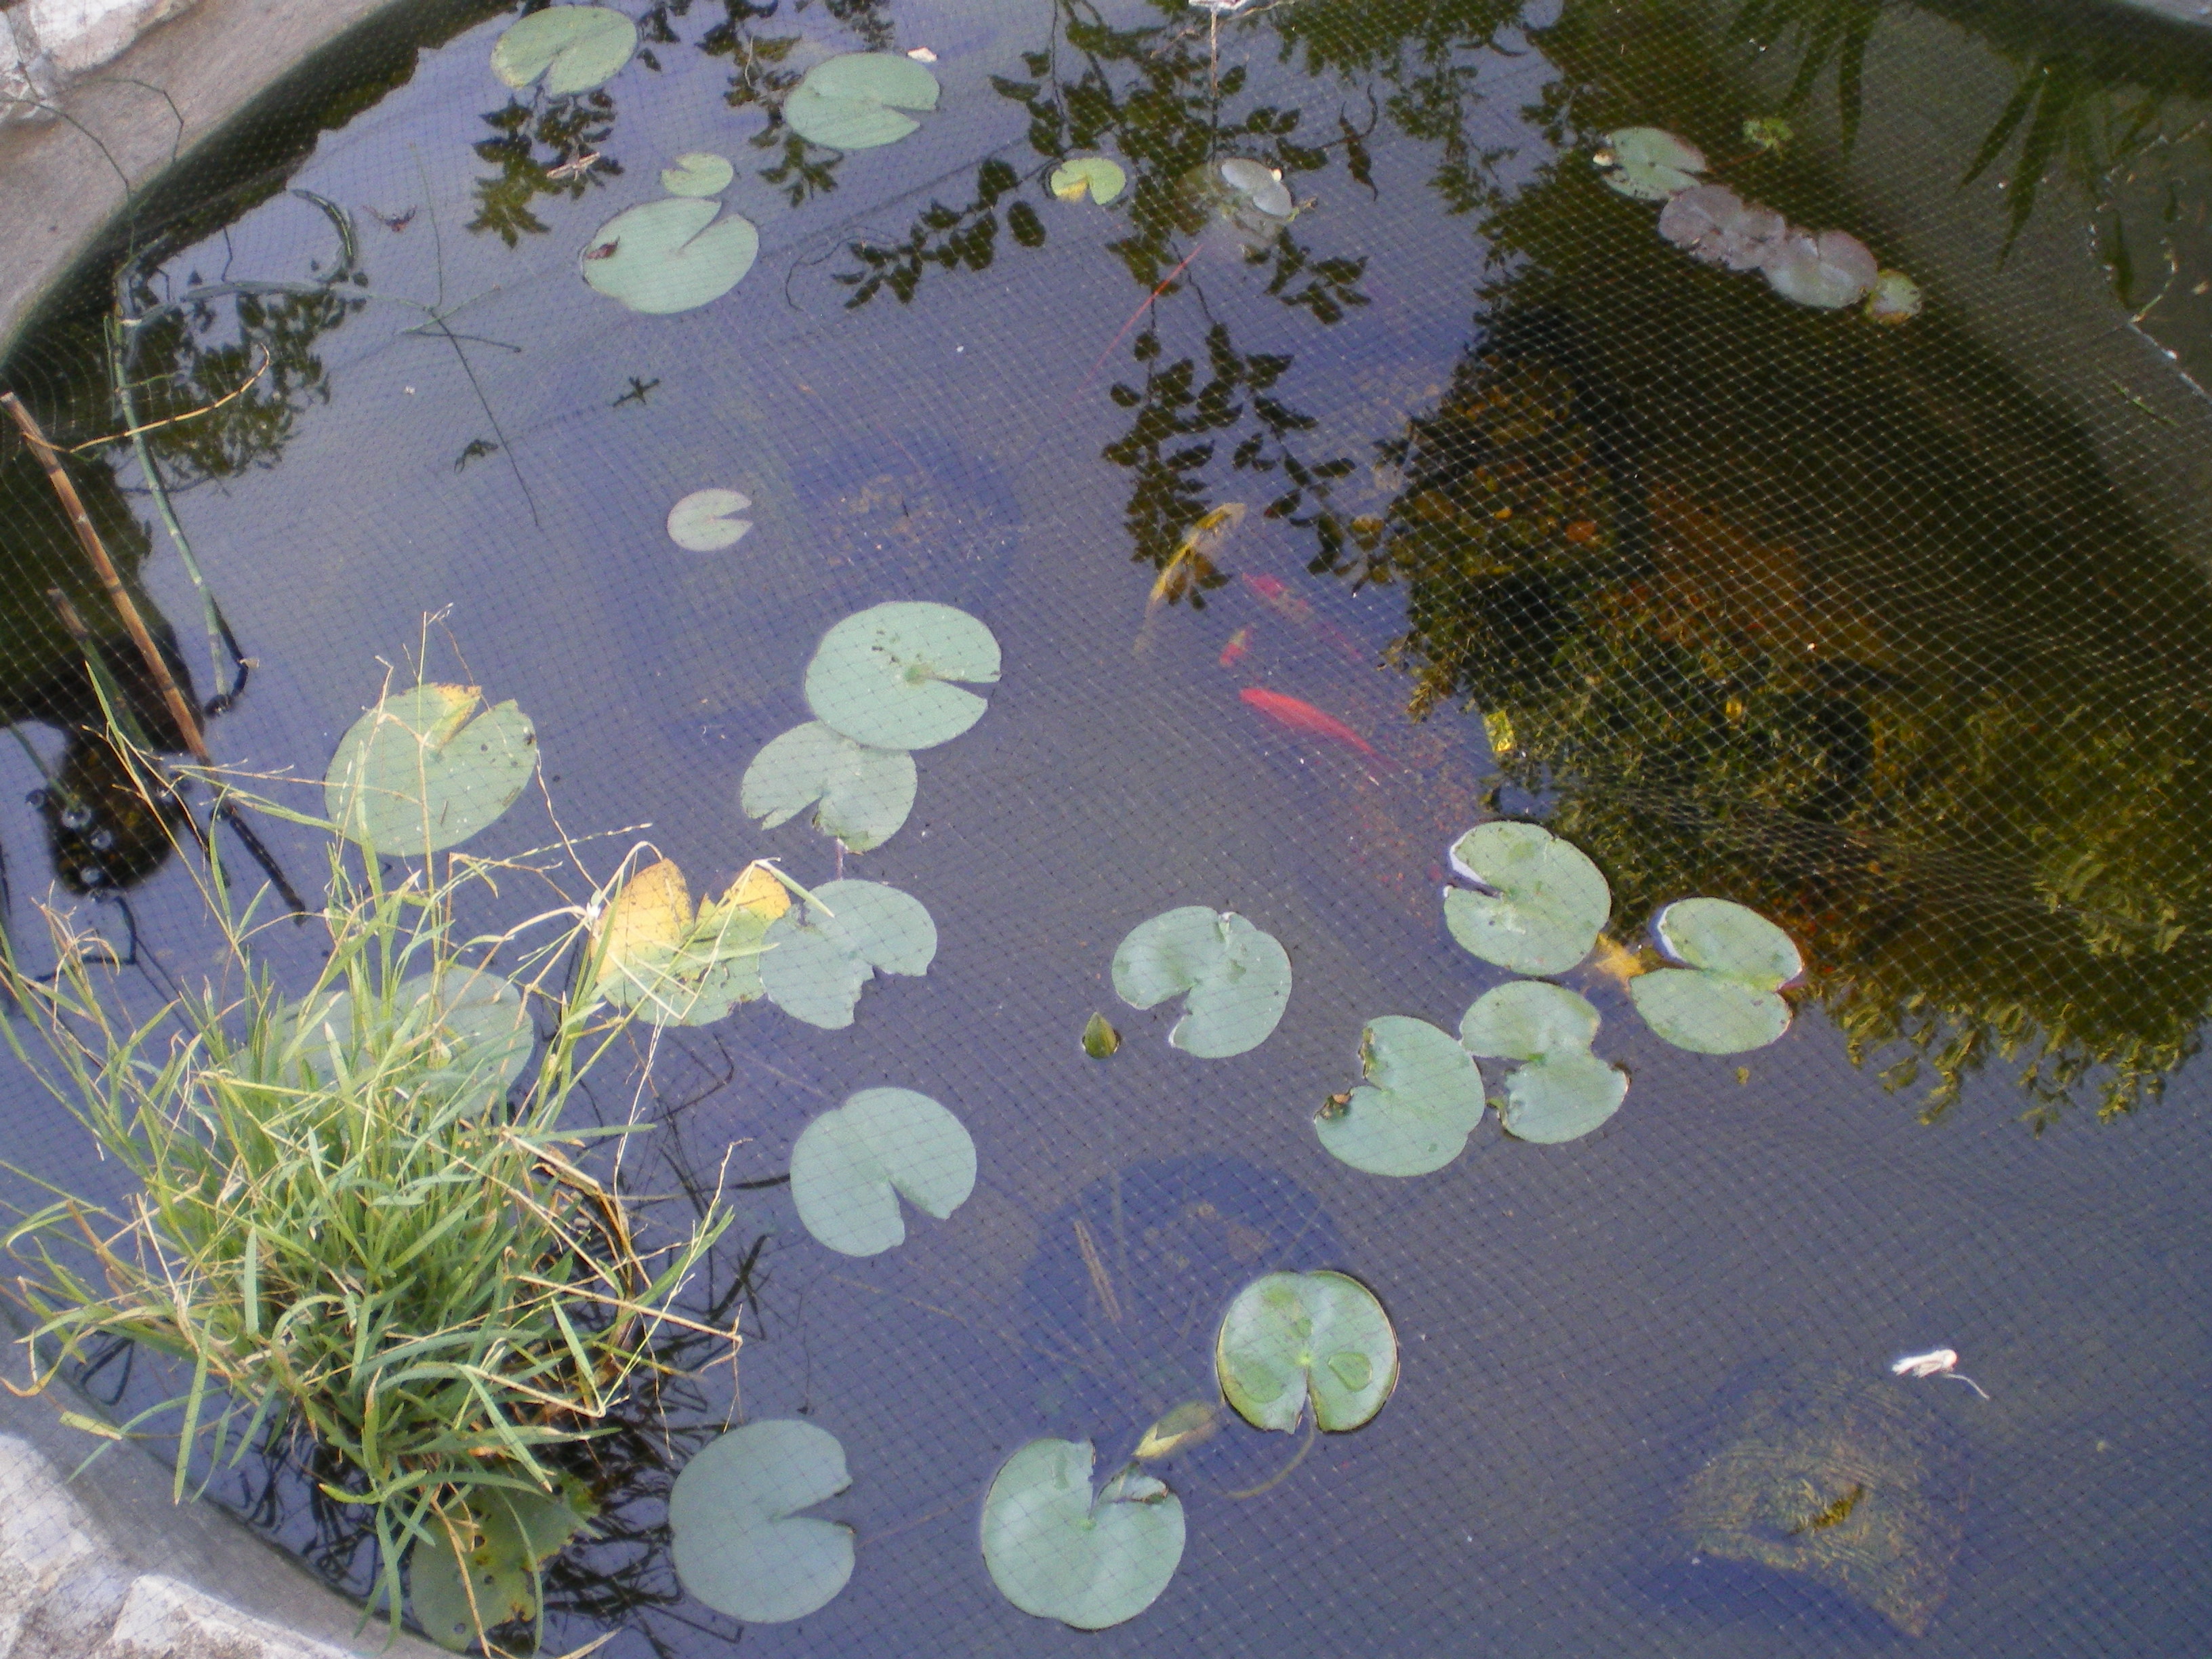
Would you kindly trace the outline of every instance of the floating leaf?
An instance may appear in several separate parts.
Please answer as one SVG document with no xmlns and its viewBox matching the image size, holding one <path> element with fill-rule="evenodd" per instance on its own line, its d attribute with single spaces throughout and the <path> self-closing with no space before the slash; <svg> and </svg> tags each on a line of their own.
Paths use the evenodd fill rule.
<svg viewBox="0 0 2212 1659">
<path fill-rule="evenodd" d="M 1233 157 L 1218 161 L 1214 167 L 1218 179 L 1239 201 L 1269 219 L 1286 221 L 1295 216 L 1295 202 L 1288 188 L 1283 184 L 1280 171 L 1253 160 Z"/>
<path fill-rule="evenodd" d="M 1115 199 L 1126 186 L 1125 170 L 1109 158 L 1093 155 L 1073 157 L 1056 167 L 1048 180 L 1048 187 L 1055 197 L 1068 202 L 1080 201 L 1087 192 L 1095 202 L 1103 206 Z"/>
<path fill-rule="evenodd" d="M 1223 1395 L 1239 1415 L 1261 1430 L 1295 1431 L 1310 1397 L 1316 1425 L 1327 1432 L 1355 1430 L 1376 1417 L 1396 1385 L 1399 1354 L 1394 1329 L 1381 1304 L 1363 1284 L 1340 1273 L 1270 1273 L 1246 1285 L 1233 1300 L 1216 1334 L 1215 1366 Z"/>
<path fill-rule="evenodd" d="M 916 768 L 910 752 L 860 744 L 820 722 L 809 722 L 779 735 L 762 750 L 745 771 L 740 787 L 740 809 L 768 830 L 776 827 L 818 801 L 813 825 L 854 853 L 867 852 L 884 842 L 903 824 L 911 809 L 917 788 Z"/>
<path fill-rule="evenodd" d="M 1460 1154 L 1486 1108 L 1482 1082 L 1472 1057 L 1451 1036 L 1421 1020 L 1387 1015 L 1372 1021 L 1363 1030 L 1359 1054 L 1367 1083 L 1326 1107 L 1316 1118 L 1316 1131 L 1326 1150 L 1352 1167 L 1378 1175 L 1409 1177 L 1440 1170 Z"/>
<path fill-rule="evenodd" d="M 491 51 L 491 66 L 495 76 L 510 88 L 523 88 L 544 75 L 546 92 L 560 96 L 588 90 L 611 78 L 627 64 L 637 47 L 637 27 L 626 14 L 611 8 L 588 5 L 555 6 L 521 18 L 503 32 Z"/>
<path fill-rule="evenodd" d="M 951 606 L 927 602 L 894 602 L 875 605 L 839 622 L 825 635 L 805 670 L 804 695 L 817 719 L 857 742 L 884 749 L 920 749 L 940 744 L 969 729 L 987 709 L 986 700 L 962 685 L 994 684 L 1001 669 L 999 645 L 988 626 Z"/>
<path fill-rule="evenodd" d="M 1762 266 L 1771 288 L 1782 297 L 1811 307 L 1835 310 L 1852 304 L 1875 287 L 1879 273 L 1874 256 L 1863 242 L 1842 230 L 1826 230 L 1817 234 L 1792 227 L 1768 253 Z"/>
<path fill-rule="evenodd" d="M 1114 988 L 1123 1000 L 1141 1010 L 1186 993 L 1185 1014 L 1170 1033 L 1170 1044 L 1200 1058 L 1226 1058 L 1255 1048 L 1273 1032 L 1285 1007 L 1293 984 L 1291 961 L 1279 942 L 1234 912 L 1216 913 L 1204 905 L 1172 909 L 1141 923 L 1122 940 L 1113 958 Z"/>
<path fill-rule="evenodd" d="M 1905 273 L 1893 269 L 1880 271 L 1866 301 L 1866 315 L 1875 323 L 1894 325 L 1909 320 L 1921 313 L 1923 300 L 1919 286 Z"/>
<path fill-rule="evenodd" d="M 837 55 L 815 65 L 785 99 L 783 118 L 794 131 L 811 143 L 849 151 L 889 144 L 914 132 L 919 125 L 902 110 L 931 111 L 937 106 L 940 87 L 935 76 L 918 61 L 894 53 L 860 52 Z"/>
<path fill-rule="evenodd" d="M 455 1517 L 464 1536 L 459 1552 L 442 1539 L 417 1542 L 408 1557 L 410 1601 L 417 1620 L 434 1641 L 453 1650 L 464 1651 L 482 1632 L 513 1620 L 535 1620 L 538 1615 L 538 1568 L 586 1528 L 586 1520 L 557 1496 L 485 1487 L 474 1493 Z"/>
<path fill-rule="evenodd" d="M 1096 1457 L 1091 1443 L 1042 1438 L 1024 1445 L 1000 1467 L 987 1494 L 982 1519 L 982 1547 L 987 1566 L 1001 1593 L 1020 1610 L 1085 1630 L 1103 1629 L 1133 1618 L 1155 1601 L 1173 1577 L 1185 1546 L 1185 1524 L 1181 1503 L 1162 1483 L 1132 1468 L 1116 1475 L 1094 1498 L 1091 1479 Z"/>
<path fill-rule="evenodd" d="M 692 908 L 686 881 L 674 862 L 663 859 L 635 872 L 607 905 L 592 933 L 597 973 L 593 993 L 617 1008 L 636 1008 L 655 1024 L 704 1025 L 726 1017 L 736 1005 L 763 995 L 759 966 L 769 926 L 792 908 L 788 892 L 765 864 L 748 865 L 719 900 Z"/>
<path fill-rule="evenodd" d="M 425 854 L 458 845 L 496 820 L 519 798 L 538 764 L 534 728 L 512 700 L 471 718 L 481 701 L 477 688 L 427 684 L 383 699 L 349 728 L 329 764 L 325 778 L 325 811 L 341 834 L 379 853 L 398 856 Z"/>
<path fill-rule="evenodd" d="M 673 197 L 632 206 L 599 228 L 580 258 L 580 270 L 587 284 L 633 310 L 647 314 L 673 314 L 708 303 L 728 291 L 752 268 L 760 246 L 757 226 L 735 213 L 717 219 L 721 206 L 714 200 Z"/>
<path fill-rule="evenodd" d="M 1550 1144 L 1571 1140 L 1596 1128 L 1618 1109 L 1629 1084 L 1626 1073 L 1595 1057 L 1589 1048 L 1601 1024 L 1596 1009 L 1572 990 L 1541 981 L 1517 981 L 1493 988 L 1468 1008 L 1461 1025 L 1461 1043 L 1475 1055 L 1525 1061 L 1508 1079 L 1501 1119 L 1507 1132 L 1523 1140 Z"/>
<path fill-rule="evenodd" d="M 507 978 L 488 971 L 454 966 L 411 975 L 394 988 L 388 1010 L 380 1004 L 362 1014 L 350 991 L 325 992 L 295 1003 L 261 1062 L 266 1079 L 289 1087 L 300 1087 L 307 1077 L 325 1083 L 406 1053 L 421 1062 L 408 1073 L 407 1087 L 419 1098 L 459 1103 L 473 1110 L 502 1099 L 534 1052 L 536 1033 L 520 992 Z"/>
<path fill-rule="evenodd" d="M 973 1139 L 957 1118 L 935 1100 L 906 1089 L 878 1087 L 861 1091 L 809 1123 L 794 1144 L 790 1160 L 791 1191 L 800 1220 L 818 1242 L 843 1255 L 867 1257 L 896 1247 L 906 1238 L 897 1199 L 902 1195 L 939 1220 L 946 1219 L 972 1193 L 978 1165 Z"/>
<path fill-rule="evenodd" d="M 1102 1060 L 1117 1053 L 1121 1041 L 1119 1032 L 1101 1013 L 1094 1012 L 1087 1022 L 1082 1035 L 1081 1042 L 1084 1051 L 1091 1058 Z"/>
<path fill-rule="evenodd" d="M 702 552 L 718 550 L 734 544 L 753 528 L 752 522 L 733 516 L 750 507 L 750 498 L 734 489 L 711 488 L 691 492 L 677 501 L 666 518 L 666 531 L 672 540 L 688 550 Z"/>
<path fill-rule="evenodd" d="M 924 975 L 934 956 L 938 939 L 933 921 L 919 900 L 888 886 L 861 880 L 837 880 L 816 889 L 802 918 L 796 909 L 768 930 L 768 953 L 760 959 L 760 976 L 769 998 L 791 1016 L 828 1030 L 850 1025 L 858 998 L 874 970 L 908 975 Z"/>
<path fill-rule="evenodd" d="M 1691 898 L 1668 905 L 1656 917 L 1652 933 L 1663 952 L 1683 966 L 1641 975 L 1628 983 L 1637 1009 L 1658 1036 L 1677 1046 L 1699 1053 L 1733 1054 L 1763 1047 L 1784 1036 L 1790 1022 L 1790 1005 L 1777 993 L 1802 973 L 1802 959 L 1790 938 L 1775 924 L 1741 905 L 1712 898 Z"/>
<path fill-rule="evenodd" d="M 711 1607 L 747 1623 L 787 1622 L 807 1617 L 833 1599 L 849 1580 L 854 1563 L 853 1532 L 844 1525 L 797 1513 L 844 1491 L 852 1483 L 842 1447 L 834 1436 L 808 1422 L 767 1419 L 746 1425 L 713 1441 L 685 1466 L 672 1486 L 667 1509 L 674 1567 L 685 1589 Z"/>
<path fill-rule="evenodd" d="M 1218 1405 L 1209 1401 L 1189 1401 L 1171 1409 L 1150 1427 L 1131 1455 L 1137 1461 L 1158 1461 L 1213 1437 L 1224 1419 Z"/>
<path fill-rule="evenodd" d="M 1794 138 L 1794 129 L 1785 118 L 1775 117 L 1746 118 L 1741 130 L 1745 141 L 1761 151 L 1779 151 Z"/>
<path fill-rule="evenodd" d="M 1536 824 L 1498 820 L 1476 826 L 1463 835 L 1449 851 L 1454 870 L 1485 890 L 1446 890 L 1444 915 L 1454 939 L 1472 954 L 1519 974 L 1546 975 L 1564 972 L 1586 956 L 1610 912 L 1610 890 L 1603 876 L 1583 852 Z"/>
<path fill-rule="evenodd" d="M 672 196 L 704 198 L 718 195 L 733 181 L 734 168 L 728 158 L 709 152 L 694 152 L 679 155 L 672 167 L 660 172 L 661 186 Z"/>
<path fill-rule="evenodd" d="M 1697 185 L 1706 164 L 1701 151 L 1672 134 L 1653 127 L 1621 128 L 1607 135 L 1604 147 L 1595 158 L 1607 186 L 1623 195 L 1643 200 L 1662 200 Z"/>
<path fill-rule="evenodd" d="M 1725 185 L 1705 185 L 1677 193 L 1662 211 L 1656 225 L 1661 235 L 1705 264 L 1719 264 L 1732 271 L 1759 270 L 1780 245 L 1789 228 L 1782 215 L 1768 208 L 1745 202 Z"/>
</svg>

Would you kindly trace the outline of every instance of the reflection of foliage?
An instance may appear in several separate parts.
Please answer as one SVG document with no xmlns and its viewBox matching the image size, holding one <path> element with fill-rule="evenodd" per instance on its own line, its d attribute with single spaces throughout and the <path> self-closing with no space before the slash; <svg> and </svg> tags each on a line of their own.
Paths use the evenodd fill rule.
<svg viewBox="0 0 2212 1659">
<path fill-rule="evenodd" d="M 612 96 L 601 88 L 583 94 L 555 96 L 538 92 L 529 103 L 513 96 L 502 108 L 483 116 L 495 135 L 475 144 L 475 155 L 501 169 L 496 176 L 477 179 L 475 187 L 479 210 L 467 227 L 472 231 L 492 231 L 510 248 L 525 234 L 544 234 L 550 228 L 530 210 L 538 196 L 556 196 L 575 201 L 623 171 L 620 162 L 604 156 L 576 171 L 586 157 L 597 155 L 613 132 L 616 110 Z"/>
<path fill-rule="evenodd" d="M 1793 35 L 1799 46 L 1799 63 L 1784 101 L 1785 109 L 1802 108 L 1830 61 L 1836 65 L 1838 111 L 1844 145 L 1847 149 L 1855 143 L 1862 115 L 1866 48 L 1883 11 L 1885 0 L 1745 0 L 1729 30 L 1732 40 L 1765 46 Z"/>
<path fill-rule="evenodd" d="M 1406 477 L 1358 574 L 1408 584 L 1408 630 L 1397 655 L 1418 678 L 1417 707 L 1449 696 L 1509 717 L 1508 777 L 1557 800 L 1555 828 L 1597 855 L 1613 880 L 1622 927 L 1686 891 L 1732 897 L 1781 920 L 1804 947 L 1816 995 L 1862 1057 L 1893 1045 L 1893 1084 L 1929 1077 L 1938 1110 L 1990 1059 L 2013 1058 L 2039 1114 L 2093 1081 L 2109 1114 L 2157 1095 L 2212 1006 L 2212 881 L 2200 828 L 2212 810 L 2212 592 L 2130 510 L 2080 434 L 1940 319 L 1923 319 L 1909 347 L 1883 331 L 1817 318 L 1679 259 L 1571 160 L 1557 165 L 1484 228 L 1512 270 L 1492 293 L 1488 331 L 1441 404 L 1389 450 Z M 1637 38 L 1644 82 L 1626 94 L 1646 119 L 1689 124 L 1729 101 L 1687 32 Z M 1621 38 L 1607 11 L 1572 4 L 1549 41 L 1570 74 L 1587 73 L 1585 120 L 1603 126 Z M 1808 219 L 1831 212 L 1830 186 L 1800 168 L 1778 204 Z"/>
<path fill-rule="evenodd" d="M 861 263 L 861 270 L 837 274 L 835 280 L 855 289 L 846 303 L 848 309 L 865 304 L 884 287 L 903 303 L 912 301 L 927 265 L 981 270 L 993 263 L 998 226 L 995 209 L 1000 199 L 1018 188 L 1020 181 L 1012 167 L 995 156 L 983 162 L 978 169 L 975 199 L 964 208 L 952 209 L 934 201 L 915 218 L 906 241 L 889 246 L 866 241 L 852 243 L 848 251 Z M 1008 228 L 1018 244 L 1032 248 L 1043 244 L 1045 228 L 1032 205 L 1018 200 L 1007 208 Z"/>
</svg>

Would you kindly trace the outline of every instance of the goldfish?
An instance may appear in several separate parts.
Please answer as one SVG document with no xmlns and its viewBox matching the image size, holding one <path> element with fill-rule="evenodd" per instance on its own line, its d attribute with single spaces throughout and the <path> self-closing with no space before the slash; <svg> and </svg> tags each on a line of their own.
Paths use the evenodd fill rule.
<svg viewBox="0 0 2212 1659">
<path fill-rule="evenodd" d="M 1248 509 L 1243 503 L 1231 502 L 1215 507 L 1201 517 L 1186 532 L 1177 549 L 1160 571 L 1148 599 L 1148 611 L 1180 601 L 1200 588 L 1218 585 L 1220 579 L 1212 557 L 1245 516 Z"/>
<path fill-rule="evenodd" d="M 1225 644 L 1219 656 L 1219 665 L 1224 668 L 1231 666 L 1249 653 L 1252 628 L 1246 626 L 1238 629 Z"/>
<path fill-rule="evenodd" d="M 1267 574 L 1246 573 L 1240 579 L 1266 607 L 1324 641 L 1348 661 L 1362 666 L 1368 665 L 1367 653 L 1337 626 L 1318 616 L 1310 604 L 1292 592 L 1283 580 Z"/>
<path fill-rule="evenodd" d="M 1247 687 L 1239 694 L 1242 700 L 1255 711 L 1289 730 L 1348 744 L 1370 757 L 1376 752 L 1371 745 L 1344 723 L 1301 699 L 1261 688 Z"/>
</svg>

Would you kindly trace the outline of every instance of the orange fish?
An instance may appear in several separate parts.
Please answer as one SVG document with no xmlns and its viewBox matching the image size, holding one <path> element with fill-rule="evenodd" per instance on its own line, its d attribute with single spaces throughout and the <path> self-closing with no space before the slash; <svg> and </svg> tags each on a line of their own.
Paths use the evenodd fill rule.
<svg viewBox="0 0 2212 1659">
<path fill-rule="evenodd" d="M 1260 714 L 1294 732 L 1344 743 L 1370 757 L 1376 752 L 1371 745 L 1344 723 L 1309 703 L 1286 695 L 1255 687 L 1247 687 L 1239 693 L 1242 700 Z"/>
<path fill-rule="evenodd" d="M 1224 647 L 1218 659 L 1221 666 L 1229 668 L 1249 653 L 1252 629 L 1247 626 L 1237 629 Z"/>
<path fill-rule="evenodd" d="M 1240 578 L 1250 591 L 1269 609 L 1321 638 L 1350 661 L 1365 666 L 1368 654 L 1334 624 L 1318 616 L 1310 604 L 1295 593 L 1279 579 L 1261 574 L 1243 573 Z"/>
</svg>

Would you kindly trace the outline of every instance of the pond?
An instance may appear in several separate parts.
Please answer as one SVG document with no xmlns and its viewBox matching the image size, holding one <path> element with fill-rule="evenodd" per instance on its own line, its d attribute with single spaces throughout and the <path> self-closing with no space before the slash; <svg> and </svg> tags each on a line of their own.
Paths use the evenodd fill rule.
<svg viewBox="0 0 2212 1659">
<path fill-rule="evenodd" d="M 626 1472 L 602 1532 L 548 1569 L 546 1653 L 810 1653 L 1784 1654 L 2184 1652 L 2209 1629 L 2207 1076 L 2197 1050 L 2212 994 L 2212 44 L 2179 26 L 1956 0 L 728 0 L 457 6 L 362 54 L 364 84 L 335 106 L 263 110 L 115 235 L 0 369 L 60 446 L 93 520 L 199 699 L 216 757 L 300 809 L 386 677 L 477 685 L 533 722 L 543 781 L 469 848 L 495 860 L 570 848 L 596 881 L 647 841 L 708 895 L 763 857 L 804 884 L 878 883 L 926 906 L 934 950 L 848 959 L 823 923 L 726 1019 L 659 1031 L 599 1103 L 661 1122 L 648 1182 L 723 1181 L 738 1218 L 708 1279 L 744 1344 L 607 1453 Z M 8 574 L 0 822 L 20 951 L 50 884 L 155 996 L 215 969 L 198 863 L 118 775 L 52 588 L 121 636 L 27 449 L 0 445 Z M 849 1528 L 849 1581 L 743 1623 L 688 1591 L 670 1552 L 669 1479 L 725 1423 L 812 1425 L 845 1460 L 805 1514 Z M 1171 1571 L 1126 1607 L 1020 1580 L 986 1497 L 1047 1436 L 1165 1484 L 1182 1518 Z M 1263 1433 L 1262 1353 L 1216 1356 L 1231 1299 L 1272 1273 L 1351 1330 L 1367 1308 L 1327 1271 L 1372 1291 L 1395 1343 L 1350 1337 L 1316 1400 L 1382 1399 L 1363 1427 Z M 1780 928 L 1780 966 L 1741 994 L 1779 1037 L 1722 1054 L 1661 1040 L 1651 975 L 1743 965 L 1750 939 L 1681 899 L 1724 900 Z M 283 1468 L 211 1492 L 357 1593 L 374 1566 Z M 1522 895 L 1462 837 L 1493 819 L 1540 824 L 1595 871 L 1595 909 Z M 868 1138 L 973 1149 L 972 1183 L 908 1169 L 902 1216 L 823 1214 Z M 1527 974 L 1564 986 L 1565 1048 L 1456 1042 L 1470 1004 Z M 10 1074 L 11 1158 L 41 1177 L 112 1189 L 77 1129 Z M 1486 884 L 1528 928 L 1577 932 L 1562 961 L 1498 965 L 1462 946 Z M 1342 1127 L 1457 1090 L 1469 1109 L 1418 1158 Z M 150 677 L 118 645 L 106 657 L 156 747 L 184 750 Z M 268 823 L 268 859 L 312 898 L 322 872 L 311 834 Z M 1123 1547 L 1156 1559 L 1163 1498 L 1135 1486 Z M 852 762 L 847 788 L 823 831 L 805 777 Z M 814 749 L 746 781 L 767 744 L 818 719 Z M 159 1396 L 123 1362 L 89 1382 L 126 1407 Z M 312 970 L 312 933 L 276 932 L 275 970 Z M 488 928 L 535 905 L 519 884 L 483 902 Z M 1565 1117 L 1534 1100 L 1588 1054 Z M 210 629 L 168 513 L 236 645 Z"/>
</svg>

